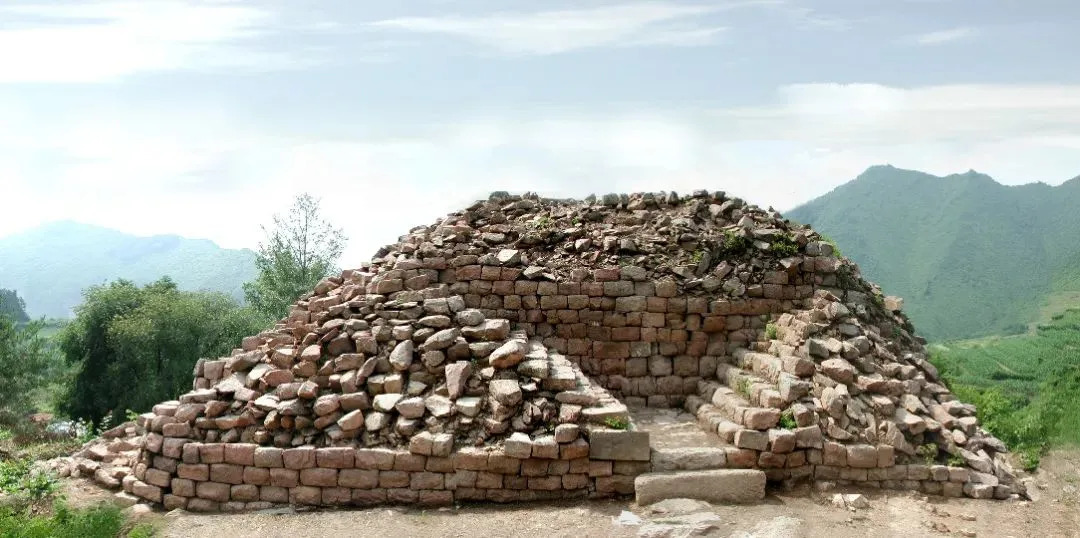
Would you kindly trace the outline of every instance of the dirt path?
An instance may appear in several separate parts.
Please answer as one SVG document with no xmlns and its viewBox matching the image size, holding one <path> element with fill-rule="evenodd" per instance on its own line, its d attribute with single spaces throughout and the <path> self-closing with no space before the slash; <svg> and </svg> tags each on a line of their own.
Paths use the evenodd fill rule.
<svg viewBox="0 0 1080 538">
<path fill-rule="evenodd" d="M 442 537 L 657 537 L 696 536 L 731 536 L 740 538 L 791 537 L 936 537 L 943 536 L 1036 537 L 1040 538 L 1080 536 L 1080 450 L 1053 453 L 1044 460 L 1044 468 L 1035 478 L 1035 502 L 998 502 L 930 497 L 912 493 L 846 489 L 844 493 L 863 493 L 871 506 L 856 511 L 832 505 L 831 498 L 838 491 L 816 492 L 807 487 L 791 492 L 773 492 L 763 504 L 748 506 L 709 506 L 696 503 L 676 503 L 676 510 L 661 514 L 633 504 L 630 499 L 521 505 L 468 505 L 455 509 L 427 510 L 390 508 L 274 514 L 270 513 L 202 515 L 181 512 L 157 516 L 163 536 L 228 538 L 257 537 L 318 537 L 372 536 L 381 538 L 437 536 Z M 624 525 L 613 522 L 626 509 L 642 519 L 639 525 Z"/>
</svg>

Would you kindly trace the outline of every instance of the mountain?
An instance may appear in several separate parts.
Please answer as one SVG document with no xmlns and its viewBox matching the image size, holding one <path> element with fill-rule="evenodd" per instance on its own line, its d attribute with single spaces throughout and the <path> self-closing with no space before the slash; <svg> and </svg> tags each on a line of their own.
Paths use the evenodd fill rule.
<svg viewBox="0 0 1080 538">
<path fill-rule="evenodd" d="M 168 235 L 140 237 L 105 228 L 69 221 L 51 223 L 0 239 L 0 288 L 15 289 L 25 302 L 29 316 L 68 317 L 74 307 L 82 302 L 82 291 L 89 286 L 123 278 L 142 284 L 169 275 L 182 289 L 220 291 L 242 299 L 242 283 L 255 278 L 255 253 L 248 249 L 234 250 L 221 248 L 211 241 Z"/>
<path fill-rule="evenodd" d="M 809 225 L 834 239 L 845 254 L 858 263 L 868 278 L 882 286 L 886 293 L 905 297 L 905 310 L 923 335 L 932 340 L 965 338 L 1000 333 L 1019 333 L 1039 317 L 1041 306 L 1047 302 L 1059 307 L 1080 297 L 1080 210 L 1080 176 L 1055 187 L 1040 183 L 1004 187 L 986 175 L 972 171 L 943 177 L 887 166 L 873 166 L 853 180 L 785 214 L 792 219 Z"/>
</svg>

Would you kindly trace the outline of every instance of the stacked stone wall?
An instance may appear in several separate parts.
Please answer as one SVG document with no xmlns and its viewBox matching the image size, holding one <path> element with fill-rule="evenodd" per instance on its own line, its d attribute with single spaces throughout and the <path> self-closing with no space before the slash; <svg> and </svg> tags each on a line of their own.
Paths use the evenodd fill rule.
<svg viewBox="0 0 1080 538">
<path fill-rule="evenodd" d="M 635 477 L 650 470 L 647 434 L 598 428 L 591 435 L 592 443 L 566 428 L 544 438 L 512 437 L 502 447 L 454 447 L 451 435 L 422 433 L 413 437 L 407 449 L 332 447 L 275 448 L 248 443 L 201 443 L 148 433 L 144 451 L 133 473 L 123 480 L 124 490 L 170 509 L 211 512 L 261 509 L 283 504 L 329 506 L 366 506 L 389 503 L 441 505 L 470 501 L 509 502 L 610 496 L 633 494 Z"/>
</svg>

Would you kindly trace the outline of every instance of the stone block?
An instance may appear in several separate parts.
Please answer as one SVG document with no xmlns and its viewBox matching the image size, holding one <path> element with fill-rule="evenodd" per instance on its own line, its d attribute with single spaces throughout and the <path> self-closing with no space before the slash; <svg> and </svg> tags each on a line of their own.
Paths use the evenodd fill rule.
<svg viewBox="0 0 1080 538">
<path fill-rule="evenodd" d="M 651 455 L 648 432 L 638 431 L 594 429 L 589 431 L 589 455 L 590 459 L 607 460 L 650 461 Z"/>
<path fill-rule="evenodd" d="M 338 472 L 336 469 L 324 468 L 308 468 L 300 470 L 299 480 L 302 485 L 306 486 L 333 487 L 338 485 Z"/>
<path fill-rule="evenodd" d="M 748 503 L 763 500 L 765 493 L 766 475 L 760 470 L 725 469 L 723 470 L 688 471 L 666 473 L 648 473 L 637 476 L 634 481 L 634 490 L 637 504 L 642 506 L 655 503 L 665 499 L 680 498 L 695 499 L 715 503 Z"/>
<path fill-rule="evenodd" d="M 217 482 L 200 482 L 196 484 L 196 496 L 200 498 L 217 502 L 226 502 L 230 499 L 231 485 Z"/>
</svg>

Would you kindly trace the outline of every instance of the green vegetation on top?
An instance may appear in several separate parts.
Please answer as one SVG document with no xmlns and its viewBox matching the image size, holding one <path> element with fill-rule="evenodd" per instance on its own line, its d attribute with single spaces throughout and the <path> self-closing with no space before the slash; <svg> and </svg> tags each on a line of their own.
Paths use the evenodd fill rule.
<svg viewBox="0 0 1080 538">
<path fill-rule="evenodd" d="M 121 278 L 140 284 L 146 284 L 168 275 L 184 290 L 220 291 L 240 300 L 243 296 L 242 283 L 251 279 L 256 275 L 255 254 L 250 250 L 222 249 L 209 240 L 189 239 L 171 235 L 139 237 L 100 227 L 68 221 L 50 223 L 18 234 L 0 238 L 0 287 L 16 290 L 25 301 L 27 313 L 32 317 L 67 318 L 81 301 L 83 289 Z"/>
<path fill-rule="evenodd" d="M 961 400 L 976 405 L 981 422 L 1013 450 L 1021 454 L 1029 467 L 1037 463 L 1039 454 L 1051 446 L 1066 444 L 1080 444 L 1080 308 L 1073 308 L 1052 317 L 1051 322 L 1039 326 L 1034 333 L 1017 336 L 996 337 L 931 346 L 931 359 L 949 386 Z"/>
<path fill-rule="evenodd" d="M 1080 177 L 1053 188 L 1042 183 L 1007 187 L 984 175 L 973 172 L 942 177 L 886 166 L 874 166 L 850 182 L 813 201 L 787 212 L 787 216 L 835 239 L 869 279 L 881 285 L 887 294 L 901 296 L 918 333 L 933 341 L 1024 332 L 1048 300 L 1054 308 L 1062 306 L 1054 297 L 1064 293 L 1080 299 L 1080 247 L 1076 242 L 1080 226 Z"/>
</svg>

